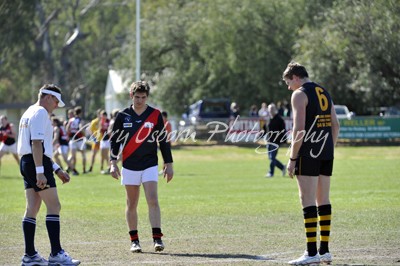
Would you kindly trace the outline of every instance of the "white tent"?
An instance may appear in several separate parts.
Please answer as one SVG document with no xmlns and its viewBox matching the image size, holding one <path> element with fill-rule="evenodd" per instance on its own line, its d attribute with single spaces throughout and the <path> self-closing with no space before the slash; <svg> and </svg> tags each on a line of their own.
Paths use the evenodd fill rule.
<svg viewBox="0 0 400 266">
<path fill-rule="evenodd" d="M 132 81 L 132 77 L 128 71 L 118 71 L 110 69 L 108 75 L 107 82 L 105 90 L 105 109 L 109 116 L 114 109 L 123 109 L 129 106 L 132 102 L 129 96 L 129 87 Z"/>
</svg>

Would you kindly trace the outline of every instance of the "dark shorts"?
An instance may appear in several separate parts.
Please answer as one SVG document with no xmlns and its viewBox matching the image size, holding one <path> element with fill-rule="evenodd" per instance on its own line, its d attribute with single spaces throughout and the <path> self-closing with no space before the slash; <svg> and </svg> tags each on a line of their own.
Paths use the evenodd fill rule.
<svg viewBox="0 0 400 266">
<path fill-rule="evenodd" d="M 25 190 L 26 189 L 34 188 L 35 192 L 39 192 L 43 190 L 36 186 L 37 179 L 36 178 L 36 170 L 35 165 L 32 154 L 22 156 L 20 163 L 20 171 L 24 179 Z M 50 187 L 56 187 L 56 182 L 54 177 L 53 170 L 52 161 L 47 156 L 43 156 L 44 175 L 47 179 L 47 184 Z M 47 189 L 47 187 L 43 189 Z"/>
<path fill-rule="evenodd" d="M 295 171 L 295 175 L 314 176 L 324 175 L 327 176 L 332 176 L 333 164 L 333 159 L 331 160 L 320 160 L 307 157 L 299 157 L 296 162 Z"/>
</svg>

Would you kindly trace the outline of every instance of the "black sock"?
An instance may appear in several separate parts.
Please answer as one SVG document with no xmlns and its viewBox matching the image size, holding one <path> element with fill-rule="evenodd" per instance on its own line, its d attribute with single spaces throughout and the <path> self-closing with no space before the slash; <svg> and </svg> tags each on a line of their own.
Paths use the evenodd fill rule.
<svg viewBox="0 0 400 266">
<path fill-rule="evenodd" d="M 131 242 L 135 241 L 139 241 L 138 232 L 138 230 L 131 230 L 130 232 L 129 230 L 129 234 L 130 236 Z"/>
<path fill-rule="evenodd" d="M 51 246 L 51 254 L 54 256 L 58 254 L 61 250 L 60 237 L 60 219 L 59 215 L 50 215 L 50 214 L 46 216 L 46 225 Z"/>
<path fill-rule="evenodd" d="M 161 231 L 161 228 L 152 228 L 153 241 L 154 240 L 160 240 L 163 235 Z"/>
<path fill-rule="evenodd" d="M 317 220 L 318 222 L 317 213 L 317 207 L 315 206 L 310 206 L 303 209 L 304 218 L 305 230 L 306 231 L 307 247 L 308 255 L 311 256 L 315 256 L 317 253 Z"/>
<path fill-rule="evenodd" d="M 328 252 L 329 252 L 329 246 L 328 248 L 329 242 L 330 231 L 331 223 L 331 213 L 332 213 L 330 204 L 326 205 L 323 205 L 318 207 L 319 222 L 320 228 L 320 246 L 319 253 L 322 255 Z"/>
<path fill-rule="evenodd" d="M 25 243 L 25 254 L 29 256 L 33 256 L 37 253 L 36 252 L 34 244 L 35 231 L 36 227 L 36 218 L 24 217 L 22 222 L 22 226 L 24 235 Z"/>
</svg>

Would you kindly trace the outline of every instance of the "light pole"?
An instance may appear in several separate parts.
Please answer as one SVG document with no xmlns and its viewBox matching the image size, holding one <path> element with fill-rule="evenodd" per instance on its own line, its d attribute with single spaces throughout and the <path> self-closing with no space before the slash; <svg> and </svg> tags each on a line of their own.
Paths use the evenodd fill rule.
<svg viewBox="0 0 400 266">
<path fill-rule="evenodd" d="M 140 80 L 140 67 L 141 69 L 140 62 L 140 0 L 136 0 L 136 81 Z"/>
</svg>

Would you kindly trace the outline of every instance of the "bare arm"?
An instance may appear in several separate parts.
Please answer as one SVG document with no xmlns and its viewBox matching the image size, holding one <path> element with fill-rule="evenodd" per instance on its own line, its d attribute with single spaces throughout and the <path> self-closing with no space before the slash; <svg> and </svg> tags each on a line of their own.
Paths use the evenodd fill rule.
<svg viewBox="0 0 400 266">
<path fill-rule="evenodd" d="M 306 105 L 307 107 L 308 101 L 306 94 L 298 90 L 293 93 L 291 98 L 293 115 L 293 122 L 292 141 L 290 153 L 290 158 L 298 158 L 298 153 L 302 145 L 305 134 Z"/>
<path fill-rule="evenodd" d="M 334 144 L 335 145 L 336 145 L 338 138 L 340 129 L 340 125 L 337 117 L 333 102 L 332 101 L 331 114 L 331 120 L 332 126 L 331 124 L 332 132 L 332 136 Z"/>
<path fill-rule="evenodd" d="M 12 138 L 16 138 L 16 133 L 14 129 L 14 125 L 12 124 L 10 124 L 10 128 L 11 134 L 8 135 L 8 137 Z"/>
<path fill-rule="evenodd" d="M 32 153 L 35 165 L 37 167 L 43 166 L 43 151 L 42 140 L 32 140 Z M 36 177 L 37 181 L 36 185 L 40 188 L 42 189 L 46 187 L 47 183 L 47 180 L 44 174 L 45 173 L 36 173 Z"/>
<path fill-rule="evenodd" d="M 293 115 L 293 121 L 292 140 L 290 148 L 290 158 L 287 165 L 287 170 L 290 177 L 293 178 L 295 170 L 296 160 L 298 156 L 299 151 L 302 145 L 305 134 L 306 107 L 308 103 L 308 99 L 306 95 L 301 91 L 297 90 L 293 92 L 291 100 Z"/>
</svg>

